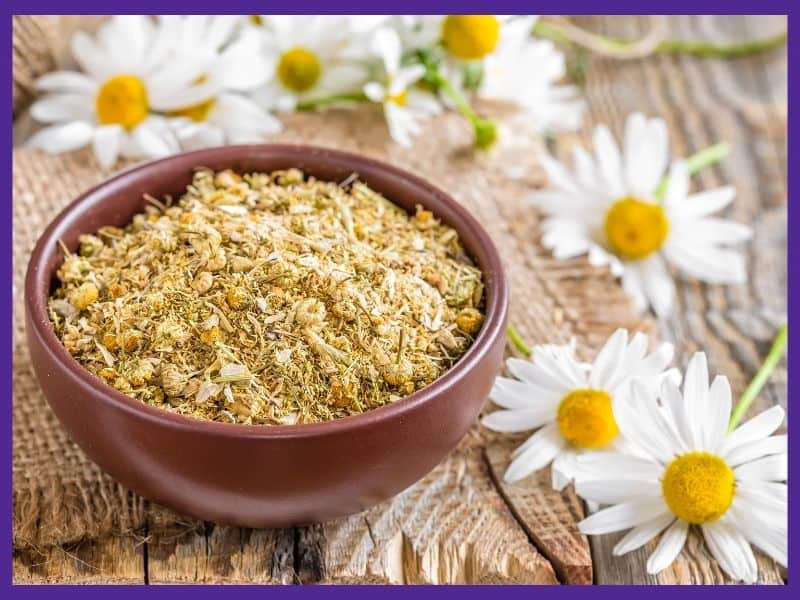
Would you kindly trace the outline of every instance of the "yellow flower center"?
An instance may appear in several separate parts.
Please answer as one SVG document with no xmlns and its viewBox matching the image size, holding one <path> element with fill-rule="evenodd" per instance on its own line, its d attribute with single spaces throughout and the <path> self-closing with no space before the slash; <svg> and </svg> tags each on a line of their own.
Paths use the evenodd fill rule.
<svg viewBox="0 0 800 600">
<path fill-rule="evenodd" d="M 406 106 L 408 99 L 408 92 L 409 91 L 405 90 L 400 93 L 393 96 L 389 97 L 389 101 L 399 106 Z"/>
<path fill-rule="evenodd" d="M 318 81 L 321 75 L 322 67 L 317 55 L 304 48 L 296 47 L 289 50 L 282 55 L 277 67 L 277 75 L 280 82 L 288 89 L 295 92 L 303 92 L 312 88 Z"/>
<path fill-rule="evenodd" d="M 735 490 L 735 478 L 732 470 L 725 461 L 716 455 L 708 452 L 693 451 L 676 458 L 669 463 L 662 478 L 662 491 L 665 502 L 674 515 L 692 524 L 703 524 L 720 518 L 728 509 L 732 502 Z"/>
<path fill-rule="evenodd" d="M 489 15 L 450 15 L 445 18 L 442 27 L 442 41 L 447 50 L 455 56 L 465 60 L 474 60 L 483 58 L 494 50 L 499 39 L 500 24 L 496 17 Z"/>
<path fill-rule="evenodd" d="M 660 248 L 666 240 L 669 230 L 669 222 L 663 209 L 660 205 L 642 201 L 631 197 L 625 197 L 615 202 L 608 211 L 605 218 L 605 231 L 608 242 L 612 251 L 618 255 L 631 260 L 643 259 Z"/>
<path fill-rule="evenodd" d="M 263 18 L 259 15 L 249 15 L 249 21 L 255 25 L 259 26 L 263 25 Z"/>
<path fill-rule="evenodd" d="M 201 122 L 206 120 L 209 114 L 215 105 L 215 98 L 210 99 L 189 107 L 168 112 L 172 116 L 181 116 L 186 117 L 196 122 Z"/>
<path fill-rule="evenodd" d="M 577 389 L 572 391 L 561 400 L 557 413 L 557 423 L 560 431 L 564 438 L 573 445 L 580 448 L 591 449 L 601 448 L 613 440 L 618 435 L 618 427 L 613 414 L 611 396 L 603 390 L 589 389 Z"/>
<path fill-rule="evenodd" d="M 128 129 L 132 129 L 147 117 L 149 109 L 147 91 L 145 86 L 141 79 L 133 75 L 118 75 L 106 81 L 100 88 L 96 98 L 96 111 L 98 119 L 102 124 L 118 124 Z"/>
</svg>

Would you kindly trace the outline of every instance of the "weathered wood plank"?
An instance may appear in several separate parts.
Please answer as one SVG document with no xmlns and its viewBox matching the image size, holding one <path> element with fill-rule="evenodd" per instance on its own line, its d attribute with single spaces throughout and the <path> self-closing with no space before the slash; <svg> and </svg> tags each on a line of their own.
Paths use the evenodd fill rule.
<svg viewBox="0 0 800 600">
<path fill-rule="evenodd" d="M 510 462 L 511 447 L 507 444 L 492 444 L 485 449 L 485 454 L 495 482 L 512 511 L 540 552 L 549 559 L 561 582 L 571 584 L 591 584 L 593 579 L 592 565 L 588 540 L 578 530 L 576 524 L 584 515 L 583 506 L 570 486 L 561 493 L 552 489 L 550 470 L 545 469 L 517 483 L 507 485 L 503 480 L 503 475 Z"/>
<path fill-rule="evenodd" d="M 13 557 L 13 581 L 17 584 L 139 584 L 145 583 L 145 545 L 143 536 L 132 533 L 124 536 L 112 536 L 65 546 L 49 546 L 38 550 L 31 548 L 15 551 Z"/>
<path fill-rule="evenodd" d="M 423 479 L 390 501 L 354 516 L 324 524 L 322 533 L 325 540 L 325 582 L 364 581 L 394 583 L 558 583 L 550 564 L 530 543 L 494 486 L 479 448 L 463 452 L 455 452 Z"/>
<path fill-rule="evenodd" d="M 227 583 L 242 584 L 291 583 L 295 582 L 294 569 L 294 533 L 293 529 L 259 530 L 220 526 L 204 522 L 199 528 L 164 530 L 158 533 L 150 533 L 147 539 L 147 581 L 152 584 Z"/>
</svg>

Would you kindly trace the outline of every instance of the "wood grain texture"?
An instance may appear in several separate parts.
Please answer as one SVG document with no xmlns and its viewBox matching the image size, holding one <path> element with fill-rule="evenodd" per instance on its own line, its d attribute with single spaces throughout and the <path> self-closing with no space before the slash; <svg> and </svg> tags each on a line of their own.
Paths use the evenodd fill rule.
<svg viewBox="0 0 800 600">
<path fill-rule="evenodd" d="M 592 584 L 593 574 L 589 542 L 578 530 L 576 524 L 584 515 L 583 505 L 570 486 L 561 493 L 552 489 L 550 469 L 545 469 L 515 484 L 508 484 L 503 481 L 503 474 L 510 463 L 510 457 L 513 446 L 499 443 L 486 446 L 485 453 L 494 481 L 518 521 L 541 553 L 551 562 L 561 582 L 569 584 Z"/>
<path fill-rule="evenodd" d="M 147 539 L 147 559 L 145 565 L 147 581 L 151 584 L 191 584 L 195 583 L 256 584 L 287 584 L 296 582 L 294 549 L 295 545 L 295 531 L 290 529 L 258 530 L 223 526 L 205 522 L 197 521 L 190 525 L 174 526 L 153 531 L 154 524 L 150 522 Z"/>
<path fill-rule="evenodd" d="M 479 448 L 455 452 L 426 477 L 393 499 L 355 516 L 323 525 L 325 580 L 331 582 L 365 580 L 395 583 L 557 583 L 556 577 L 549 563 L 537 551 L 520 528 L 493 483 Z"/>
</svg>

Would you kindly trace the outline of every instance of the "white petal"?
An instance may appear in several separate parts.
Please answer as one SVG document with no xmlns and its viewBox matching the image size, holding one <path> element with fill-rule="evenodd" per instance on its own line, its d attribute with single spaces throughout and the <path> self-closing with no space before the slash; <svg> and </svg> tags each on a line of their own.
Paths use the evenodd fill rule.
<svg viewBox="0 0 800 600">
<path fill-rule="evenodd" d="M 528 409 L 543 405 L 549 406 L 554 411 L 561 398 L 559 393 L 532 384 L 498 376 L 494 383 L 490 395 L 491 400 L 497 405 L 507 409 Z"/>
<path fill-rule="evenodd" d="M 93 110 L 92 99 L 88 96 L 77 94 L 58 94 L 44 97 L 34 103 L 31 107 L 31 115 L 38 121 L 46 123 L 53 123 L 67 121 L 92 121 Z"/>
<path fill-rule="evenodd" d="M 582 186 L 590 189 L 598 187 L 598 178 L 597 167 L 591 154 L 585 150 L 582 146 L 576 145 L 573 151 L 573 159 L 574 169 Z"/>
<path fill-rule="evenodd" d="M 702 525 L 703 532 L 706 544 L 723 571 L 727 573 L 733 580 L 740 580 L 750 583 L 755 583 L 757 579 L 757 563 L 751 548 L 744 536 L 723 519 Z"/>
<path fill-rule="evenodd" d="M 785 413 L 782 407 L 776 405 L 768 409 L 742 424 L 727 436 L 719 452 L 724 455 L 741 445 L 769 436 L 779 428 L 784 419 Z"/>
<path fill-rule="evenodd" d="M 218 15 L 212 17 L 205 33 L 209 45 L 215 48 L 220 48 L 231 39 L 236 28 L 242 20 L 242 16 L 238 15 Z"/>
<path fill-rule="evenodd" d="M 548 422 L 552 422 L 554 416 L 554 412 L 551 407 L 546 406 L 529 409 L 509 410 L 499 410 L 491 413 L 482 419 L 482 424 L 486 427 L 495 431 L 502 432 L 519 432 L 534 429 Z"/>
<path fill-rule="evenodd" d="M 638 171 L 640 170 L 642 165 L 640 163 L 644 157 L 642 147 L 646 142 L 647 134 L 646 136 L 647 123 L 646 118 L 640 113 L 636 112 L 629 115 L 626 120 L 624 130 L 624 167 L 625 185 L 628 192 L 633 192 L 631 182 L 636 180 Z M 647 195 L 651 192 L 644 192 Z"/>
<path fill-rule="evenodd" d="M 254 90 L 268 80 L 273 70 L 271 66 L 271 58 L 263 55 L 259 50 L 260 40 L 251 34 L 244 34 L 241 38 L 231 44 L 221 53 L 213 70 L 213 77 L 226 89 L 244 91 Z"/>
<path fill-rule="evenodd" d="M 655 574 L 661 571 L 670 565 L 675 559 L 682 549 L 686 539 L 688 531 L 688 523 L 680 519 L 676 519 L 674 523 L 663 533 L 659 542 L 655 550 L 648 559 L 647 564 L 647 571 L 651 574 Z"/>
<path fill-rule="evenodd" d="M 550 390 L 561 393 L 563 395 L 570 390 L 569 385 L 530 361 L 517 358 L 510 358 L 505 362 L 510 373 L 515 377 L 519 379 Z"/>
<path fill-rule="evenodd" d="M 788 565 L 788 547 L 787 513 L 785 505 L 782 511 L 778 513 L 776 521 L 781 520 L 775 525 L 765 523 L 759 519 L 754 519 L 752 514 L 748 514 L 745 510 L 740 511 L 733 507 L 726 516 L 741 532 L 748 541 L 758 547 L 777 562 L 785 567 Z"/>
<path fill-rule="evenodd" d="M 590 387 L 597 389 L 611 389 L 611 385 L 614 375 L 620 367 L 623 361 L 628 337 L 628 332 L 624 329 L 617 329 L 608 340 L 598 354 L 593 364 L 590 377 Z"/>
<path fill-rule="evenodd" d="M 582 479 L 576 481 L 575 489 L 577 494 L 585 499 L 594 501 L 600 504 L 618 504 L 635 497 L 648 496 L 659 496 L 661 492 L 661 487 L 658 480 L 614 479 L 612 474 L 608 474 L 609 478 L 600 480 Z"/>
<path fill-rule="evenodd" d="M 663 500 L 659 498 L 637 498 L 602 510 L 582 520 L 578 525 L 581 532 L 587 535 L 596 535 L 610 533 L 634 527 L 660 516 L 668 512 Z"/>
<path fill-rule="evenodd" d="M 673 279 L 660 255 L 655 254 L 638 262 L 635 266 L 639 271 L 644 291 L 649 303 L 655 312 L 663 320 L 671 315 L 676 294 Z"/>
<path fill-rule="evenodd" d="M 375 82 L 370 82 L 365 84 L 363 88 L 364 93 L 367 97 L 371 101 L 379 103 L 383 102 L 386 96 L 386 91 L 383 85 L 379 83 Z"/>
<path fill-rule="evenodd" d="M 593 142 L 597 163 L 602 174 L 610 188 L 612 196 L 619 197 L 625 194 L 625 187 L 622 170 L 622 159 L 619 148 L 606 125 L 599 125 L 594 129 Z"/>
<path fill-rule="evenodd" d="M 210 81 L 202 83 L 195 84 L 176 90 L 169 90 L 152 86 L 148 86 L 152 91 L 149 97 L 150 104 L 153 109 L 166 112 L 191 107 L 211 99 L 220 92 L 219 82 L 215 81 Z"/>
<path fill-rule="evenodd" d="M 613 547 L 613 556 L 620 556 L 637 549 L 641 547 L 660 533 L 664 529 L 676 519 L 672 514 L 667 512 L 637 526 L 632 529 Z"/>
<path fill-rule="evenodd" d="M 577 184 L 576 184 L 568 170 L 558 161 L 547 155 L 540 156 L 541 164 L 547 175 L 551 186 L 575 195 L 579 195 L 583 192 Z"/>
<path fill-rule="evenodd" d="M 92 142 L 93 150 L 101 166 L 108 168 L 112 166 L 116 163 L 121 147 L 124 131 L 122 127 L 118 125 L 105 125 L 95 129 Z"/>
<path fill-rule="evenodd" d="M 626 180 L 630 192 L 639 197 L 650 197 L 663 177 L 668 160 L 668 136 L 666 124 L 662 119 L 653 119 L 647 120 L 639 112 L 629 116 L 626 123 L 625 142 L 625 172 Z"/>
<path fill-rule="evenodd" d="M 670 343 L 664 343 L 661 344 L 650 354 L 645 357 L 639 365 L 639 375 L 644 378 L 655 377 L 663 373 L 671 362 L 674 356 L 674 346 Z"/>
<path fill-rule="evenodd" d="M 786 452 L 765 457 L 739 466 L 734 469 L 734 473 L 738 479 L 751 479 L 767 481 L 785 481 L 787 478 L 787 472 L 788 466 Z"/>
<path fill-rule="evenodd" d="M 75 150 L 84 147 L 91 141 L 93 128 L 89 123 L 82 121 L 69 122 L 71 123 L 54 125 L 41 129 L 28 139 L 25 144 L 29 147 L 42 149 L 52 154 L 56 154 Z"/>
<path fill-rule="evenodd" d="M 383 106 L 384 112 L 391 137 L 400 145 L 409 148 L 412 144 L 412 138 L 419 133 L 421 129 L 415 118 L 413 113 L 405 108 L 400 106 L 393 102 L 384 102 Z"/>
<path fill-rule="evenodd" d="M 615 416 L 621 433 L 628 439 L 651 456 L 664 463 L 671 461 L 675 455 L 683 450 L 681 442 L 667 417 L 667 413 L 658 404 L 650 389 L 638 379 L 634 379 L 631 384 L 631 397 L 622 399 L 614 405 Z"/>
<path fill-rule="evenodd" d="M 671 168 L 667 186 L 664 196 L 664 203 L 670 213 L 673 206 L 680 206 L 686 199 L 689 189 L 689 175 L 684 161 L 675 161 Z"/>
<path fill-rule="evenodd" d="M 688 276 L 711 283 L 730 284 L 743 283 L 747 281 L 747 269 L 744 255 L 734 250 L 719 247 L 705 242 L 675 234 L 671 236 L 661 250 L 667 258 Z"/>
<path fill-rule="evenodd" d="M 262 109 L 256 102 L 244 95 L 231 93 L 224 93 L 219 96 L 213 116 L 214 123 L 223 127 L 231 143 L 253 143 L 261 141 L 267 136 L 276 133 L 281 130 L 282 124 L 276 117 Z"/>
<path fill-rule="evenodd" d="M 788 487 L 786 483 L 755 480 L 744 480 L 737 482 L 736 495 L 734 499 L 734 507 L 739 506 L 744 510 L 744 514 L 750 515 L 757 512 L 761 512 L 769 515 L 768 522 L 776 518 L 779 525 L 786 526 L 785 515 L 788 504 Z M 779 511 L 783 515 L 776 515 Z"/>
<path fill-rule="evenodd" d="M 757 459 L 768 455 L 784 453 L 788 451 L 787 439 L 787 435 L 778 435 L 765 438 L 741 445 L 729 452 L 723 457 L 729 465 L 734 467 Z"/>
<path fill-rule="evenodd" d="M 687 408 L 677 382 L 667 378 L 662 383 L 659 396 L 667 409 L 668 407 L 676 431 L 680 437 L 686 450 L 695 449 L 699 446 L 694 442 L 695 436 L 693 425 L 690 421 L 690 417 L 687 411 Z"/>
<path fill-rule="evenodd" d="M 713 453 L 718 453 L 726 435 L 731 412 L 732 401 L 730 384 L 726 376 L 716 376 L 709 391 L 706 409 L 704 431 L 704 447 Z"/>
<path fill-rule="evenodd" d="M 737 191 L 731 186 L 727 186 L 704 191 L 690 195 L 682 199 L 681 202 L 673 202 L 670 207 L 670 212 L 675 211 L 676 214 L 683 218 L 700 217 L 712 214 L 722 209 L 731 203 L 735 197 Z"/>
<path fill-rule="evenodd" d="M 503 476 L 506 482 L 511 483 L 518 481 L 549 464 L 565 444 L 556 426 L 546 426 L 531 436 L 514 454 L 515 457 Z"/>
<path fill-rule="evenodd" d="M 421 112 L 433 115 L 440 114 L 443 110 L 441 104 L 435 96 L 431 96 L 430 94 L 421 92 L 415 89 L 411 89 L 407 91 L 407 106 Z"/>
<path fill-rule="evenodd" d="M 391 75 L 397 72 L 400 66 L 401 50 L 401 46 L 399 38 L 397 34 L 394 30 L 387 28 L 380 28 L 374 35 L 372 43 L 373 50 L 383 61 L 386 72 Z"/>
<path fill-rule="evenodd" d="M 73 55 L 83 71 L 87 72 L 96 80 L 104 80 L 110 73 L 110 68 L 107 57 L 98 47 L 90 36 L 82 31 L 78 31 L 73 36 L 71 40 L 71 50 Z"/>
<path fill-rule="evenodd" d="M 133 132 L 131 136 L 137 150 L 143 155 L 152 158 L 159 158 L 167 156 L 173 153 L 174 149 L 169 140 L 166 133 L 158 130 L 142 122 Z"/>
<path fill-rule="evenodd" d="M 554 379 L 559 381 L 571 388 L 580 388 L 586 386 L 586 377 L 573 357 L 561 354 L 555 355 L 546 351 L 540 346 L 536 346 L 533 350 L 533 361 L 536 366 L 549 373 Z"/>
<path fill-rule="evenodd" d="M 409 67 L 400 68 L 392 79 L 389 91 L 390 95 L 395 96 L 404 92 L 406 88 L 412 85 L 424 76 L 425 72 L 425 66 L 417 64 Z"/>
<path fill-rule="evenodd" d="M 638 312 L 644 311 L 648 306 L 648 301 L 644 289 L 644 284 L 638 270 L 633 268 L 627 268 L 631 265 L 627 265 L 621 276 L 623 289 L 630 299 Z"/>
<path fill-rule="evenodd" d="M 48 92 L 75 93 L 85 95 L 93 95 L 96 88 L 95 82 L 89 77 L 82 73 L 71 71 L 54 71 L 41 76 L 36 82 L 36 88 L 41 91 Z"/>
<path fill-rule="evenodd" d="M 689 220 L 674 222 L 675 230 L 680 232 L 681 240 L 701 239 L 704 245 L 715 244 L 736 244 L 750 239 L 753 233 L 751 228 L 741 223 L 727 219 L 714 217 L 705 217 Z"/>
<path fill-rule="evenodd" d="M 648 458 L 623 454 L 600 452 L 584 453 L 576 458 L 582 473 L 591 473 L 594 480 L 600 473 L 614 479 L 624 478 L 645 481 L 658 481 L 663 473 L 663 466 Z"/>
<path fill-rule="evenodd" d="M 555 458 L 551 465 L 551 481 L 553 489 L 557 491 L 562 491 L 568 484 L 574 480 L 580 471 L 580 467 L 577 462 L 577 457 L 579 456 L 579 452 L 566 446 Z"/>
<path fill-rule="evenodd" d="M 709 378 L 706 355 L 702 352 L 696 352 L 690 360 L 684 378 L 683 395 L 685 411 L 691 433 L 690 450 L 708 450 L 704 445 L 704 432 L 706 409 L 708 401 Z"/>
<path fill-rule="evenodd" d="M 176 135 L 182 148 L 186 150 L 190 150 L 218 146 L 225 144 L 225 133 L 221 128 L 206 122 L 202 123 L 189 122 L 176 129 Z"/>
</svg>

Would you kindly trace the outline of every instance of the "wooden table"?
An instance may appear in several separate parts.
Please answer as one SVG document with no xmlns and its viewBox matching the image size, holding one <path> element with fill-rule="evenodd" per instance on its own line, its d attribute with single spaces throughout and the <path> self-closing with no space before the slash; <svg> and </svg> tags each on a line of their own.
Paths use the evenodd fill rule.
<svg viewBox="0 0 800 600">
<path fill-rule="evenodd" d="M 620 558 L 610 556 L 617 535 L 585 539 L 574 527 L 584 508 L 571 491 L 552 492 L 547 471 L 511 487 L 501 482 L 511 442 L 469 438 L 421 483 L 393 503 L 335 523 L 278 530 L 253 530 L 189 523 L 152 533 L 149 528 L 68 546 L 14 552 L 14 577 L 17 582 L 127 583 L 235 582 L 240 583 L 380 582 L 675 583 L 710 583 L 727 581 L 696 536 L 691 536 L 685 549 L 673 566 L 655 577 L 646 574 L 647 548 Z M 729 159 L 695 177 L 694 186 L 705 188 L 734 183 L 739 195 L 728 215 L 755 228 L 755 240 L 747 246 L 750 284 L 729 288 L 679 280 L 679 305 L 674 317 L 658 326 L 659 335 L 677 344 L 679 364 L 698 348 L 707 351 L 712 368 L 729 376 L 735 394 L 740 393 L 761 364 L 775 331 L 786 319 L 786 52 L 779 50 L 760 56 L 727 61 L 683 56 L 659 56 L 627 61 L 591 58 L 586 66 L 585 92 L 590 110 L 581 134 L 561 136 L 551 144 L 555 152 L 564 153 L 577 141 L 585 141 L 593 123 L 606 122 L 618 135 L 628 112 L 635 110 L 665 118 L 671 130 L 671 153 L 682 156 L 724 140 L 734 148 Z M 660 21 L 674 37 L 706 37 L 709 24 L 719 29 L 717 35 L 756 36 L 774 24 L 751 18 L 586 17 L 575 20 L 584 27 L 605 34 L 639 37 Z M 753 409 L 786 401 L 786 372 L 781 366 Z M 779 584 L 785 574 L 769 560 L 759 556 L 761 581 Z"/>
</svg>

